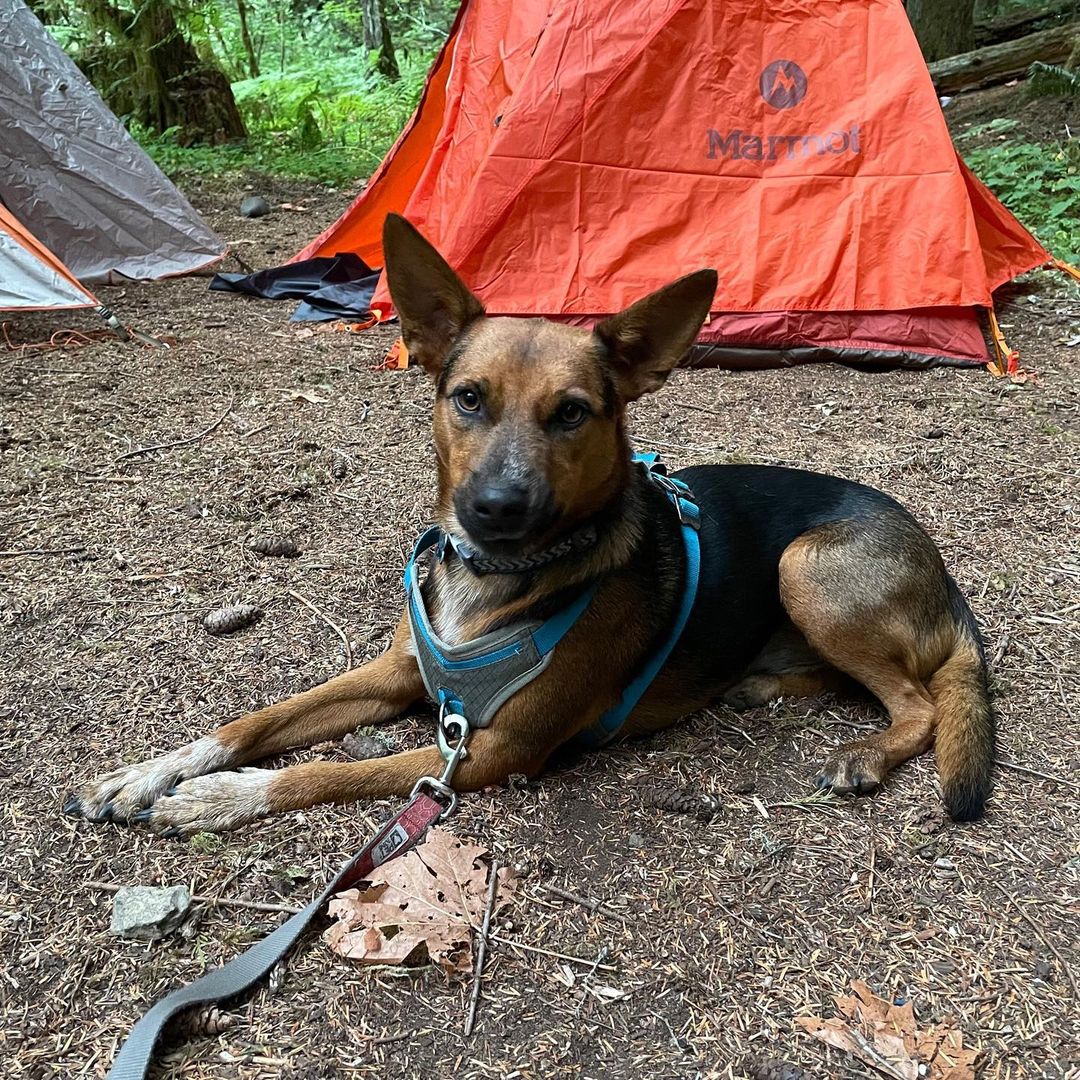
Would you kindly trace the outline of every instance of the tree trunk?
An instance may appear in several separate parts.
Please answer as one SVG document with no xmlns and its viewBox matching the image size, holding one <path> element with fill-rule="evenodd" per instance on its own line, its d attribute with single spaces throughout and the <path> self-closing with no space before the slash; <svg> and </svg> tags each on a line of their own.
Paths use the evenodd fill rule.
<svg viewBox="0 0 1080 1080">
<path fill-rule="evenodd" d="M 1008 41 L 1073 20 L 1078 12 L 1078 0 L 1054 0 L 1036 10 L 1023 10 L 977 22 L 975 26 L 975 46 L 980 47 Z"/>
<path fill-rule="evenodd" d="M 378 52 L 377 71 L 391 81 L 397 80 L 400 76 L 388 23 L 379 0 L 363 0 L 362 13 L 365 49 Z"/>
<path fill-rule="evenodd" d="M 1029 35 L 1019 40 L 972 51 L 930 64 L 929 69 L 937 90 L 942 93 L 950 93 L 1006 81 L 1015 77 L 1022 77 L 1034 61 L 1059 64 L 1068 60 L 1080 32 L 1080 22 Z"/>
<path fill-rule="evenodd" d="M 84 0 L 84 8 L 98 36 L 111 42 L 99 48 L 110 59 L 101 66 L 111 77 L 97 84 L 113 111 L 130 116 L 159 135 L 170 128 L 178 129 L 178 140 L 183 146 L 201 142 L 217 143 L 246 136 L 246 130 L 236 105 L 228 79 L 215 63 L 203 61 L 178 26 L 168 0 L 138 0 L 134 16 L 113 6 L 110 0 Z"/>
<path fill-rule="evenodd" d="M 924 58 L 928 63 L 971 50 L 974 45 L 974 0 L 908 0 L 907 13 L 920 45 Z"/>
<path fill-rule="evenodd" d="M 248 75 L 252 78 L 258 78 L 260 73 L 258 57 L 254 47 L 249 27 L 248 16 L 249 11 L 246 0 L 235 0 L 239 19 L 241 38 L 247 59 Z"/>
</svg>

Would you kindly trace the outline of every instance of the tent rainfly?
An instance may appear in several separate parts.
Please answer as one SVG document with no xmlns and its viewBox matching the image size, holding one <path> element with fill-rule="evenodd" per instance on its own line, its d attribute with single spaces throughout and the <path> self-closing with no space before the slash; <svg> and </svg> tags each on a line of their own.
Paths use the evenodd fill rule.
<svg viewBox="0 0 1080 1080">
<path fill-rule="evenodd" d="M 688 362 L 754 368 L 826 359 L 874 365 L 981 364 L 991 360 L 977 313 L 992 313 L 993 289 L 1052 258 L 959 159 L 901 0 L 773 0 L 633 0 L 625 4 L 551 3 L 546 0 L 465 0 L 411 121 L 358 199 L 341 218 L 296 256 L 296 261 L 347 252 L 381 268 L 380 230 L 387 211 L 402 213 L 425 233 L 494 314 L 542 315 L 586 324 L 621 308 L 683 272 L 714 266 L 721 275 L 715 308 Z M 383 278 L 376 288 L 371 308 L 384 321 L 393 314 Z"/>
<path fill-rule="evenodd" d="M 0 0 L 0 221 L 0 309 L 81 307 L 99 304 L 85 286 L 120 278 L 151 279 L 190 272 L 222 258 L 225 246 L 127 132 L 80 71 L 21 0 Z"/>
</svg>

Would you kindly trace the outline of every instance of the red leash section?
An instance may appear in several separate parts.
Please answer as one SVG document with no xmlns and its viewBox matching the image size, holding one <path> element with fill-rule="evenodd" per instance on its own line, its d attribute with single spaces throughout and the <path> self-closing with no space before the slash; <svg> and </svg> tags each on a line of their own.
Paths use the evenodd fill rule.
<svg viewBox="0 0 1080 1080">
<path fill-rule="evenodd" d="M 444 779 L 425 778 L 417 784 L 410 802 L 379 830 L 375 837 L 343 867 L 315 900 L 266 937 L 223 966 L 207 973 L 194 982 L 171 993 L 157 1003 L 135 1025 L 112 1065 L 106 1080 L 145 1080 L 156 1044 L 166 1023 L 181 1010 L 237 996 L 267 975 L 309 926 L 331 896 L 367 878 L 376 867 L 406 852 L 420 840 L 430 825 L 443 818 L 452 810 L 454 801 L 444 772 Z M 450 791 L 450 800 L 443 804 L 424 792 L 425 786 L 442 795 Z M 466 729 L 453 757 L 454 766 L 463 754 Z M 452 773 L 453 765 L 448 761 L 447 773 Z"/>
</svg>

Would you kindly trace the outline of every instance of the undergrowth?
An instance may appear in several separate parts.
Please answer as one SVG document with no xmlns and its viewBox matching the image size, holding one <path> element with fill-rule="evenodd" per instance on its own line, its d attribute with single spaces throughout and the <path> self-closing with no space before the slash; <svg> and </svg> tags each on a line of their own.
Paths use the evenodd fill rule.
<svg viewBox="0 0 1080 1080">
<path fill-rule="evenodd" d="M 368 56 L 361 53 L 319 62 L 318 68 L 302 68 L 233 83 L 233 90 L 250 136 L 245 140 L 217 146 L 180 146 L 174 129 L 158 136 L 132 125 L 132 132 L 163 171 L 174 178 L 185 175 L 214 176 L 249 170 L 340 185 L 371 174 L 411 116 L 420 95 L 431 56 L 418 56 L 402 62 L 401 78 L 390 82 L 375 72 Z"/>
<path fill-rule="evenodd" d="M 1076 139 L 1043 144 L 1010 140 L 1006 134 L 1017 126 L 1016 120 L 1001 118 L 971 128 L 957 139 L 966 161 L 975 173 L 1042 243 L 1053 255 L 1075 264 L 1080 260 L 1080 144 Z M 964 151 L 964 140 L 989 135 L 1002 137 L 1000 142 Z"/>
</svg>

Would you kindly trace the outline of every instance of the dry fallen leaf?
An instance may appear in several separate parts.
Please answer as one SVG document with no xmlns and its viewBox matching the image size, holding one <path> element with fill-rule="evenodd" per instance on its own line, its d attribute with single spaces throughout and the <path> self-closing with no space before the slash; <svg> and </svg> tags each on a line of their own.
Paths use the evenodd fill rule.
<svg viewBox="0 0 1080 1080">
<path fill-rule="evenodd" d="M 409 853 L 377 868 L 364 888 L 347 890 L 330 901 L 329 914 L 337 921 L 326 931 L 325 938 L 333 950 L 345 957 L 367 963 L 399 964 L 430 961 L 438 963 L 450 976 L 465 976 L 473 969 L 469 928 L 482 922 L 487 893 L 488 867 L 479 860 L 488 854 L 482 847 L 462 841 L 449 831 L 435 827 L 430 830 L 424 843 Z M 513 870 L 506 866 L 498 871 L 500 882 L 493 911 L 498 911 L 508 903 L 515 889 Z"/>
<path fill-rule="evenodd" d="M 964 1048 L 962 1034 L 950 1019 L 921 1031 L 917 1027 L 911 1000 L 898 1006 L 876 996 L 863 980 L 853 980 L 852 985 L 855 997 L 839 996 L 834 1000 L 843 1017 L 828 1018 L 798 1017 L 796 1023 L 822 1042 L 851 1054 L 883 1075 L 900 1080 L 974 1080 L 976 1063 L 980 1053 L 978 1049 Z"/>
</svg>

